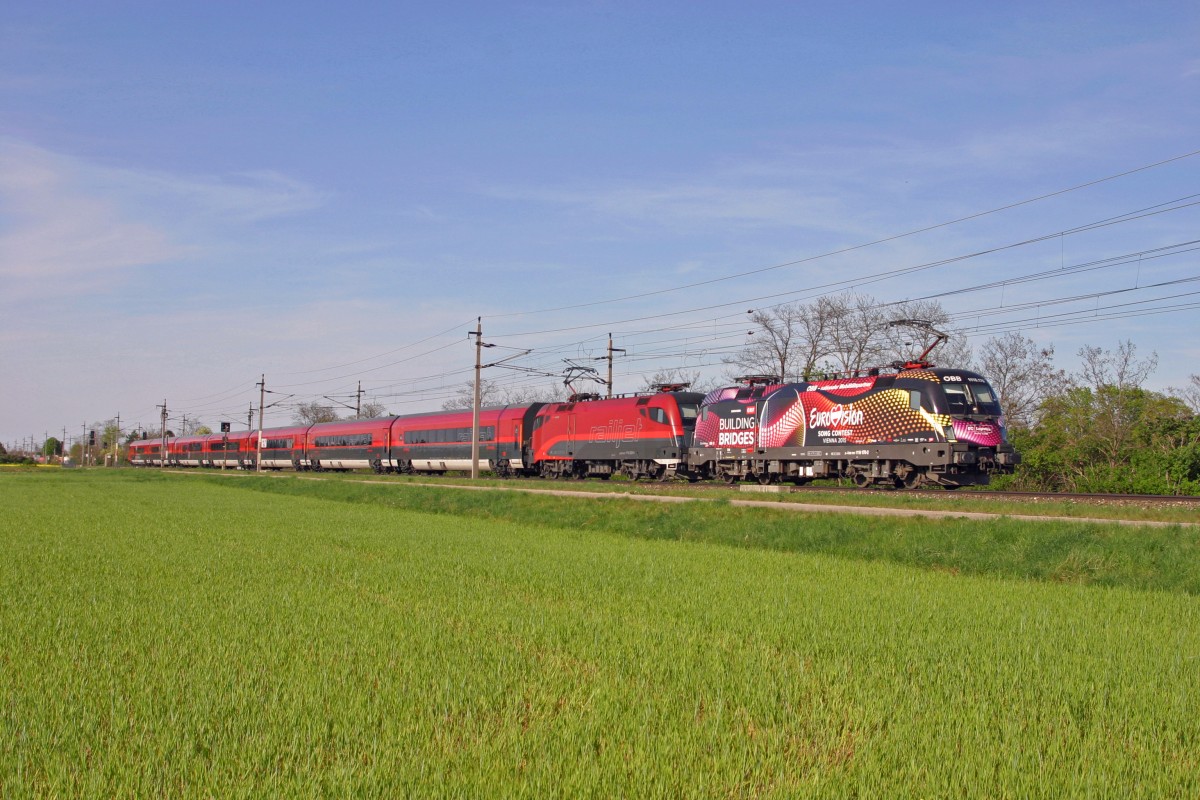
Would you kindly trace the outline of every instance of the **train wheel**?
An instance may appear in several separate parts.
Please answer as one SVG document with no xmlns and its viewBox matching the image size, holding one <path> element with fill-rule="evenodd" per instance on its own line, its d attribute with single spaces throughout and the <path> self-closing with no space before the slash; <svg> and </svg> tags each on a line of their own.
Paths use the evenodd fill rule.
<svg viewBox="0 0 1200 800">
<path fill-rule="evenodd" d="M 740 481 L 740 477 L 732 473 L 724 473 L 722 477 L 725 483 L 730 486 L 735 485 Z"/>
<path fill-rule="evenodd" d="M 762 472 L 757 475 L 756 478 L 759 485 L 772 485 L 775 481 L 775 477 L 772 473 Z"/>
<path fill-rule="evenodd" d="M 857 471 L 852 474 L 851 479 L 854 485 L 858 488 L 867 488 L 871 482 L 870 477 L 865 472 Z"/>
<path fill-rule="evenodd" d="M 920 485 L 923 481 L 923 476 L 920 470 L 913 468 L 903 475 L 899 475 L 895 477 L 894 482 L 897 489 L 913 489 Z"/>
</svg>

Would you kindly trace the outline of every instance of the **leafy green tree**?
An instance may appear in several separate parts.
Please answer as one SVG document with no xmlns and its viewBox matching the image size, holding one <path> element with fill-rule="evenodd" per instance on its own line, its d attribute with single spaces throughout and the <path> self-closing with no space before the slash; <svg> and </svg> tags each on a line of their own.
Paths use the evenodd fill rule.
<svg viewBox="0 0 1200 800">
<path fill-rule="evenodd" d="M 1081 367 L 1070 386 L 1043 399 L 1035 426 L 1010 430 L 1013 445 L 1022 453 L 1023 463 L 1008 485 L 1050 490 L 1173 494 L 1200 494 L 1200 418 L 1183 398 L 1146 390 L 1141 384 L 1157 365 L 1156 356 L 1138 359 L 1134 345 L 1126 340 L 1115 352 L 1087 346 L 1080 351 Z"/>
<path fill-rule="evenodd" d="M 1133 438 L 1135 427 L 1146 412 L 1146 394 L 1140 390 L 1143 382 L 1157 368 L 1157 355 L 1153 353 L 1146 359 L 1136 358 L 1136 346 L 1127 339 L 1114 352 L 1086 346 L 1079 351 L 1082 365 L 1075 381 L 1091 390 L 1092 439 L 1096 444 L 1099 456 L 1112 468 L 1127 461 L 1127 450 Z"/>
</svg>

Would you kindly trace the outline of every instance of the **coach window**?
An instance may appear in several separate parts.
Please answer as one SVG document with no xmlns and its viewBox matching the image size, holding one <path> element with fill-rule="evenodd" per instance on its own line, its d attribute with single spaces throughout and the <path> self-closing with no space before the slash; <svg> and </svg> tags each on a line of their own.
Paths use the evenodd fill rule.
<svg viewBox="0 0 1200 800">
<path fill-rule="evenodd" d="M 910 409 L 917 410 L 921 409 L 921 392 L 918 390 L 909 390 L 910 400 Z"/>
</svg>

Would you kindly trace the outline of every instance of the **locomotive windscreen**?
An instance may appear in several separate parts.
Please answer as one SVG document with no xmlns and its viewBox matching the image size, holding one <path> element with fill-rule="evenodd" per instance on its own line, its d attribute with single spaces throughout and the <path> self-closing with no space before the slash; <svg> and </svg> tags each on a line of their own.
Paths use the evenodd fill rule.
<svg viewBox="0 0 1200 800">
<path fill-rule="evenodd" d="M 979 414 L 993 416 L 998 416 L 1002 413 L 995 393 L 987 383 L 976 379 L 960 383 L 943 380 L 942 386 L 946 393 L 949 413 L 954 414 Z"/>
</svg>

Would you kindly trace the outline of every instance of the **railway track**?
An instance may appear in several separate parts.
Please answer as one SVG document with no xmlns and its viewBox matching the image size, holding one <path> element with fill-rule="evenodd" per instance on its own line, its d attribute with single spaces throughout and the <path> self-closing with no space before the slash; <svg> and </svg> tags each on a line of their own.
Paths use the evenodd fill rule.
<svg viewBox="0 0 1200 800">
<path fill-rule="evenodd" d="M 1200 496 L 1180 495 L 1164 495 L 1036 492 L 968 489 L 949 491 L 942 489 L 917 489 L 905 490 L 879 489 L 862 489 L 855 487 L 822 487 L 804 486 L 785 489 L 789 493 L 824 492 L 858 494 L 873 492 L 884 493 L 895 493 L 906 496 L 936 497 L 940 499 L 967 498 L 975 499 L 990 498 L 1014 500 L 1104 502 L 1164 504 L 1171 503 L 1200 506 Z"/>
</svg>

